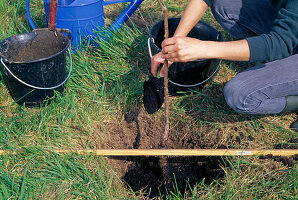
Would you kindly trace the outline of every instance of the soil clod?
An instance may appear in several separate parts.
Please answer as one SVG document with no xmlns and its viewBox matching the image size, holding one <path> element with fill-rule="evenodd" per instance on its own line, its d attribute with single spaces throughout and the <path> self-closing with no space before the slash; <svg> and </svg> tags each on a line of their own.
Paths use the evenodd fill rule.
<svg viewBox="0 0 298 200">
<path fill-rule="evenodd" d="M 280 144 L 275 144 L 274 147 L 276 149 L 297 149 L 297 144 L 287 143 L 278 143 Z"/>
<path fill-rule="evenodd" d="M 295 166 L 294 165 L 293 159 L 291 158 L 286 157 L 282 156 L 274 156 L 271 154 L 269 154 L 265 156 L 260 156 L 260 159 L 273 159 L 274 161 L 281 162 L 286 166 L 291 167 Z"/>
</svg>

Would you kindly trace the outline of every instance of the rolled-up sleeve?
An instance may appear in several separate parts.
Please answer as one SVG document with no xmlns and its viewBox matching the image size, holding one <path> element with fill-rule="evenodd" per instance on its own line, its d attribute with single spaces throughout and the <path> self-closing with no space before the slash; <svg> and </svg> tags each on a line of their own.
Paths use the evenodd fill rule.
<svg viewBox="0 0 298 200">
<path fill-rule="evenodd" d="M 255 36 L 253 37 L 247 38 L 250 50 L 250 61 L 254 62 L 257 61 L 271 61 L 280 59 L 285 58 L 292 55 L 294 47 L 296 47 L 298 43 L 298 0 L 289 0 L 285 7 L 279 10 L 277 18 L 274 23 L 272 30 L 267 34 L 263 34 L 259 36 Z"/>
</svg>

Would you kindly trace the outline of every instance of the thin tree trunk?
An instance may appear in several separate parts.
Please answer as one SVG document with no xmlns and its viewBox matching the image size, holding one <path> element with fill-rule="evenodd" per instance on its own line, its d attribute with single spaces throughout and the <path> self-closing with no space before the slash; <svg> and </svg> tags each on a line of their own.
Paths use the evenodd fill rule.
<svg viewBox="0 0 298 200">
<path fill-rule="evenodd" d="M 161 136 L 160 141 L 160 146 L 164 148 L 165 146 L 166 148 L 169 132 L 169 101 L 168 82 L 168 61 L 169 60 L 165 59 L 164 68 L 164 93 L 165 111 L 165 127 L 164 132 Z M 165 39 L 169 37 L 168 20 L 168 11 L 166 6 L 164 2 L 164 0 L 158 0 L 162 8 L 162 10 L 164 14 L 164 19 Z"/>
</svg>

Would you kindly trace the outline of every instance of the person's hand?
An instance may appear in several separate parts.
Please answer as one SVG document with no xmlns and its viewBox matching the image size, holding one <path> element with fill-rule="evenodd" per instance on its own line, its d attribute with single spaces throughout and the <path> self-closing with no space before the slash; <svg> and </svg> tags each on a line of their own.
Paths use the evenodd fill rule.
<svg viewBox="0 0 298 200">
<path fill-rule="evenodd" d="M 175 62 L 186 62 L 195 60 L 200 58 L 204 58 L 204 48 L 203 41 L 197 39 L 186 37 L 174 37 L 166 39 L 165 39 L 162 44 L 162 51 L 155 55 L 151 57 L 151 72 L 156 78 L 158 71 L 159 65 L 165 62 L 165 58 L 168 59 L 168 67 L 169 67 Z M 160 71 L 160 77 L 164 77 L 164 67 L 162 67 Z"/>
<path fill-rule="evenodd" d="M 166 39 L 165 39 L 162 44 L 162 50 L 161 59 L 168 59 L 168 61 L 173 62 L 187 62 L 197 60 L 195 59 L 205 58 L 206 53 L 204 47 L 205 47 L 204 42 L 198 39 L 187 37 L 174 37 Z"/>
<path fill-rule="evenodd" d="M 154 77 L 156 77 L 159 69 L 158 69 L 161 63 L 162 65 L 165 61 L 164 56 L 161 51 L 160 53 L 159 51 L 159 53 L 151 57 L 151 73 L 152 73 Z M 162 67 L 160 71 L 160 77 L 164 77 L 164 67 Z M 170 62 L 168 62 L 168 67 L 170 67 L 173 62 L 168 61 Z"/>
</svg>

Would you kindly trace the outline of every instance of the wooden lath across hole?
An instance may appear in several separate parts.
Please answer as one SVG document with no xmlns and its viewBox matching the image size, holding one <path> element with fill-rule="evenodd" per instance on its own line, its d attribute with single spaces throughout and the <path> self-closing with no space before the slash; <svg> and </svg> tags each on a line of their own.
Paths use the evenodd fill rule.
<svg viewBox="0 0 298 200">
<path fill-rule="evenodd" d="M 58 149 L 54 150 L 45 150 L 48 152 L 53 152 L 65 154 L 66 153 L 75 153 L 84 155 L 85 154 L 91 154 L 99 156 L 250 156 L 263 155 L 284 156 L 292 156 L 298 154 L 298 150 L 294 149 L 266 149 L 268 150 L 263 149 L 259 150 L 260 149 L 93 149 L 95 150 L 89 149 Z M 21 153 L 22 149 L 13 151 L 11 150 L 0 150 L 0 155 L 9 154 L 14 154 Z"/>
</svg>

